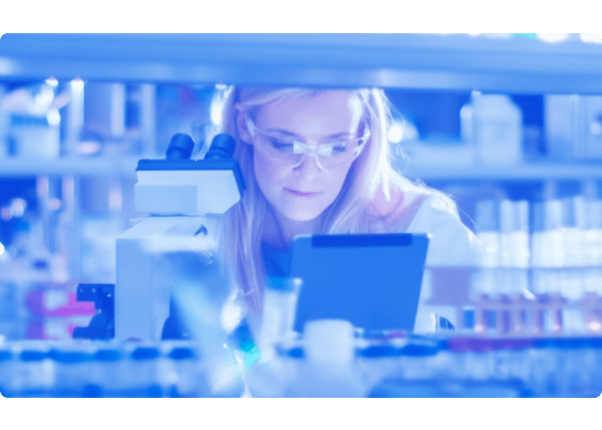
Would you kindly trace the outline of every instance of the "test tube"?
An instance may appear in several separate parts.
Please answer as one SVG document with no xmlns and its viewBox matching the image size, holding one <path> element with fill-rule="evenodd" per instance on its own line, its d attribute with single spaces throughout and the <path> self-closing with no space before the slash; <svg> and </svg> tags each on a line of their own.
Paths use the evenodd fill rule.
<svg viewBox="0 0 602 430">
<path fill-rule="evenodd" d="M 586 260 L 588 265 L 584 287 L 585 292 L 590 292 L 595 293 L 602 298 L 602 200 L 594 200 L 587 203 L 587 224 L 586 241 L 587 245 Z"/>
<path fill-rule="evenodd" d="M 521 201 L 515 202 L 507 200 L 503 200 L 500 204 L 500 225 L 501 229 L 500 238 L 500 244 L 501 266 L 506 269 L 503 291 L 506 294 L 521 294 L 528 284 L 527 280 L 530 255 L 529 244 L 529 205 L 527 201 Z"/>
<path fill-rule="evenodd" d="M 578 301 L 583 295 L 582 277 L 579 268 L 583 263 L 584 256 L 583 249 L 583 236 L 582 232 L 585 226 L 585 203 L 580 195 L 572 198 L 562 199 L 562 217 L 561 244 L 563 252 L 563 264 L 558 274 L 560 283 L 560 291 L 562 296 L 574 302 Z"/>
<path fill-rule="evenodd" d="M 482 294 L 493 296 L 498 293 L 498 288 L 496 280 L 498 279 L 497 273 L 500 265 L 500 248 L 499 217 L 498 206 L 495 201 L 490 200 L 477 201 L 476 208 L 476 214 L 477 236 L 481 242 L 482 248 L 480 266 L 481 267 L 472 272 L 471 287 L 471 292 L 474 299 Z"/>
<path fill-rule="evenodd" d="M 515 230 L 516 222 L 516 216 L 513 203 L 509 200 L 502 200 L 499 205 L 500 231 L 500 266 L 506 268 L 512 267 L 514 258 L 513 256 L 514 248 L 511 233 Z"/>
</svg>

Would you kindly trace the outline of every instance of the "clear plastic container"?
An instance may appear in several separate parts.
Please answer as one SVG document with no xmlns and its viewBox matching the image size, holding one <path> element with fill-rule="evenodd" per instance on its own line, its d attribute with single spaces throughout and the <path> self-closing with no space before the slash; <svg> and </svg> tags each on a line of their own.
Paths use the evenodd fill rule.
<svg viewBox="0 0 602 430">
<path fill-rule="evenodd" d="M 438 343 L 413 340 L 400 350 L 400 363 L 401 377 L 406 380 L 429 379 L 438 378 L 438 374 L 439 366 L 436 365 L 438 360 L 443 356 L 438 356 L 439 350 Z"/>
<path fill-rule="evenodd" d="M 47 345 L 34 341 L 29 342 L 21 342 L 14 345 L 13 354 L 16 356 L 13 365 L 12 383 L 7 393 L 9 397 L 51 397 L 55 379 L 54 368 L 54 364 L 50 358 L 50 351 Z"/>
<path fill-rule="evenodd" d="M 13 355 L 10 349 L 6 346 L 0 345 L 0 394 L 5 397 L 7 397 L 7 393 L 9 390 L 12 382 L 13 368 Z"/>
<path fill-rule="evenodd" d="M 92 384 L 92 360 L 94 355 L 94 351 L 89 345 L 75 344 L 54 345 L 50 352 L 49 356 L 54 362 L 55 382 L 52 389 L 52 397 L 88 397 L 87 388 Z"/>
<path fill-rule="evenodd" d="M 264 302 L 263 317 L 259 341 L 259 345 L 262 350 L 270 348 L 274 343 L 282 340 L 288 336 L 289 338 L 293 333 L 293 328 L 297 298 L 302 282 L 300 278 L 277 277 L 269 277 L 264 292 Z"/>
<path fill-rule="evenodd" d="M 528 358 L 529 356 L 528 352 L 533 343 L 532 339 L 524 338 L 519 339 L 497 339 L 492 341 L 493 349 L 491 353 L 492 357 L 492 378 L 499 380 L 517 380 L 527 384 L 529 375 Z"/>
<path fill-rule="evenodd" d="M 167 395 L 165 386 L 161 372 L 163 370 L 161 353 L 160 349 L 154 346 L 138 346 L 131 352 L 128 362 L 128 369 L 132 383 L 130 392 L 133 397 L 163 397 Z"/>
<path fill-rule="evenodd" d="M 305 324 L 304 331 L 304 357 L 295 368 L 294 376 L 290 379 L 284 391 L 285 397 L 333 397 L 337 398 L 364 397 L 366 393 L 366 387 L 359 373 L 355 357 L 355 342 L 353 326 L 349 322 L 341 320 L 315 320 Z"/>
<path fill-rule="evenodd" d="M 104 344 L 99 344 L 94 357 L 91 380 L 91 385 L 97 388 L 99 397 L 106 397 L 110 398 L 117 397 L 130 397 L 134 382 L 128 366 L 127 357 L 123 348 L 118 345 Z"/>
<path fill-rule="evenodd" d="M 16 144 L 16 155 L 25 158 L 44 158 L 49 159 L 58 157 L 60 152 L 60 127 L 57 125 L 50 125 L 46 115 L 40 116 L 13 114 L 10 121 L 11 129 L 11 134 Z"/>
<path fill-rule="evenodd" d="M 374 387 L 382 381 L 389 378 L 401 378 L 402 376 L 400 359 L 402 347 L 389 344 L 376 344 L 362 348 L 357 351 L 357 363 L 359 371 L 362 375 L 365 384 L 369 387 Z"/>
<path fill-rule="evenodd" d="M 559 391 L 558 382 L 556 375 L 557 368 L 557 353 L 556 355 L 557 345 L 555 339 L 549 338 L 544 338 L 540 339 L 534 339 L 533 347 L 529 352 L 529 360 L 530 368 L 529 385 L 536 397 L 556 397 Z"/>
<path fill-rule="evenodd" d="M 493 345 L 490 339 L 482 338 L 475 338 L 455 337 L 450 339 L 447 348 L 450 364 L 448 375 L 449 379 L 484 381 L 490 379 L 493 373 L 493 357 L 492 355 Z"/>
<path fill-rule="evenodd" d="M 472 98 L 472 128 L 473 138 L 476 145 L 476 153 L 478 160 L 484 164 L 497 165 L 514 165 L 520 163 L 522 159 L 522 114 L 520 110 L 507 95 L 479 95 Z"/>
<path fill-rule="evenodd" d="M 169 379 L 170 385 L 170 389 L 169 396 L 178 398 L 185 397 L 201 397 L 208 394 L 208 387 L 198 358 L 198 354 L 195 349 L 190 346 L 182 345 L 172 347 L 167 356 L 170 367 L 169 371 L 173 372 Z"/>
</svg>

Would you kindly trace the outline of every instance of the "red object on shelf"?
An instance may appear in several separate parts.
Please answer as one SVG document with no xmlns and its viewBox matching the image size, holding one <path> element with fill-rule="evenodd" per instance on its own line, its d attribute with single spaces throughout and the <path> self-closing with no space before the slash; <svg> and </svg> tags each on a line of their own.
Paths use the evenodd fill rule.
<svg viewBox="0 0 602 430">
<path fill-rule="evenodd" d="M 28 339 L 43 340 L 68 340 L 73 338 L 73 331 L 76 327 L 87 326 L 91 318 L 90 316 L 74 315 L 67 317 L 58 317 L 42 318 L 28 322 L 26 338 Z"/>
<path fill-rule="evenodd" d="M 484 352 L 493 350 L 494 346 L 492 339 L 485 338 L 463 337 L 455 337 L 450 339 L 448 348 L 452 351 L 465 351 Z"/>
<path fill-rule="evenodd" d="M 36 339 L 34 340 L 43 339 L 49 339 L 45 336 L 44 331 L 44 326 L 43 322 L 35 322 L 33 323 L 29 323 L 28 327 L 27 328 L 27 339 Z"/>
<path fill-rule="evenodd" d="M 28 293 L 26 301 L 27 307 L 33 315 L 45 317 L 62 317 L 78 315 L 95 315 L 96 313 L 93 302 L 77 302 L 75 293 L 62 293 L 66 295 L 67 301 L 64 305 L 51 309 L 46 305 L 45 296 L 47 294 L 56 294 L 58 291 L 49 290 L 36 290 Z"/>
</svg>

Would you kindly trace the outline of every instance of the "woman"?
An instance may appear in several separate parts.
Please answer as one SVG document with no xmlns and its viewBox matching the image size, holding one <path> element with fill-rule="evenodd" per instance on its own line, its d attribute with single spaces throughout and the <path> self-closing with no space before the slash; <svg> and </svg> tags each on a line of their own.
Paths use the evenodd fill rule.
<svg viewBox="0 0 602 430">
<path fill-rule="evenodd" d="M 222 131 L 233 136 L 237 143 L 234 157 L 240 164 L 247 186 L 246 194 L 226 215 L 225 258 L 232 266 L 232 272 L 244 293 L 249 313 L 260 318 L 262 306 L 262 293 L 266 276 L 287 274 L 289 257 L 288 253 L 293 237 L 298 234 L 384 233 L 403 232 L 432 234 L 426 264 L 452 266 L 472 264 L 476 261 L 476 238 L 460 221 L 454 203 L 440 192 L 414 184 L 395 171 L 391 165 L 391 150 L 387 138 L 390 116 L 387 98 L 380 89 L 336 90 L 232 88 L 226 100 L 223 115 Z M 419 309 L 418 321 L 424 320 Z"/>
</svg>

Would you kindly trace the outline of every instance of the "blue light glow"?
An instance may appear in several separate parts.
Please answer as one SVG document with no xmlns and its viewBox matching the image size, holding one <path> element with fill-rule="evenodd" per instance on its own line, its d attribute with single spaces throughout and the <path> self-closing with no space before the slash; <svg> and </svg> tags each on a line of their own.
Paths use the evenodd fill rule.
<svg viewBox="0 0 602 430">
<path fill-rule="evenodd" d="M 0 256 L 1 256 L 5 253 L 5 249 L 4 245 L 0 242 Z"/>
<path fill-rule="evenodd" d="M 46 85 L 42 85 L 40 92 L 35 96 L 35 102 L 38 106 L 45 107 L 49 106 L 52 102 L 54 98 L 54 92 L 51 87 Z"/>
<path fill-rule="evenodd" d="M 50 86 L 53 87 L 57 87 L 58 85 L 58 81 L 53 77 L 49 77 L 51 78 L 46 79 L 45 83 Z"/>
<path fill-rule="evenodd" d="M 220 125 L 222 120 L 222 113 L 224 102 L 223 98 L 218 95 L 216 95 L 213 100 L 211 106 L 210 110 L 211 120 L 215 125 Z"/>
<path fill-rule="evenodd" d="M 61 117 L 59 111 L 55 108 L 50 108 L 46 114 L 47 120 L 50 125 L 57 125 L 61 122 Z"/>
<path fill-rule="evenodd" d="M 389 129 L 388 134 L 388 140 L 392 143 L 399 143 L 403 138 L 403 127 L 401 123 L 397 121 L 395 121 L 391 126 Z"/>
<path fill-rule="evenodd" d="M 72 90 L 77 91 L 82 91 L 84 87 L 84 81 L 79 78 L 77 78 L 72 81 L 71 82 L 71 86 Z"/>
<path fill-rule="evenodd" d="M 537 33 L 537 38 L 538 38 L 543 41 L 551 43 L 557 43 L 563 41 L 568 38 L 568 34 L 566 33 Z"/>
<path fill-rule="evenodd" d="M 582 42 L 587 43 L 602 44 L 602 36 L 598 33 L 581 33 L 580 38 Z"/>
<path fill-rule="evenodd" d="M 14 198 L 10 203 L 10 209 L 12 216 L 17 217 L 21 217 L 24 213 L 27 206 L 27 202 L 24 200 L 20 198 Z"/>
</svg>

